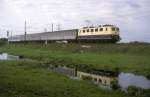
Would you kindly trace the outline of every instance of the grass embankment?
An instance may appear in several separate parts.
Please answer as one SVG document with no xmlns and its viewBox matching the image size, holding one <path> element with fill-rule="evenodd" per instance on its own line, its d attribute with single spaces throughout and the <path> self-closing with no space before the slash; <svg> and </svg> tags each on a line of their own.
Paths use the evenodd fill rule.
<svg viewBox="0 0 150 97">
<path fill-rule="evenodd" d="M 45 66 L 40 63 L 35 62 L 31 61 L 16 61 L 0 61 L 0 97 L 130 97 L 119 91 L 106 91 L 98 89 L 96 86 L 88 82 L 79 80 L 72 80 L 65 76 L 61 74 L 50 72 Z"/>
<path fill-rule="evenodd" d="M 127 72 L 131 72 L 139 74 L 143 74 L 149 76 L 150 76 L 150 45 L 148 44 L 60 44 L 52 43 L 47 45 L 37 44 L 25 44 L 27 45 L 19 44 L 13 44 L 7 45 L 0 47 L 0 52 L 7 52 L 11 54 L 24 56 L 29 58 L 43 61 L 43 62 L 55 64 L 76 65 L 81 64 L 80 67 L 84 69 L 88 66 L 88 68 L 92 68 L 110 70 L 114 71 L 119 69 L 120 71 Z M 92 47 L 86 47 L 88 46 L 86 45 L 90 46 Z M 85 45 L 87 46 L 82 46 Z"/>
</svg>

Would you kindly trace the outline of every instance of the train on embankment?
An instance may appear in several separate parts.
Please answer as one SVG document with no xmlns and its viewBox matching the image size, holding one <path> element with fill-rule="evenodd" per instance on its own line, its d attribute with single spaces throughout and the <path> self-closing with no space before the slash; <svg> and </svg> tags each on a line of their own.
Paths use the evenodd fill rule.
<svg viewBox="0 0 150 97">
<path fill-rule="evenodd" d="M 30 41 L 37 42 L 42 42 L 42 41 L 46 43 L 49 42 L 59 41 L 76 42 L 110 42 L 114 43 L 118 42 L 121 38 L 120 39 L 120 34 L 119 27 L 118 27 L 114 25 L 98 25 L 100 26 L 96 26 L 84 27 L 80 29 L 63 30 L 57 31 L 48 32 L 38 33 L 30 34 L 20 35 L 12 36 L 8 37 L 8 41 L 11 42 L 32 42 Z"/>
</svg>

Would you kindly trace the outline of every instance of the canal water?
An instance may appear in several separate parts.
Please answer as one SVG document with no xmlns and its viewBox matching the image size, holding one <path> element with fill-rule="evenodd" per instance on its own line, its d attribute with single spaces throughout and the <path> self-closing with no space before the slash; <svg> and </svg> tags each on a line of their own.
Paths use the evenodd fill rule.
<svg viewBox="0 0 150 97">
<path fill-rule="evenodd" d="M 129 87 L 129 86 L 133 86 L 138 87 L 144 89 L 150 89 L 150 80 L 143 76 L 139 75 L 135 75 L 131 73 L 120 73 L 118 77 L 118 84 L 122 87 L 120 88 L 125 89 Z"/>
<path fill-rule="evenodd" d="M 146 76 L 139 75 L 135 75 L 131 73 L 120 73 L 117 79 L 118 79 L 118 84 L 122 89 L 126 89 L 130 86 L 133 86 L 138 87 L 144 89 L 150 89 L 150 80 L 145 77 Z M 6 53 L 2 53 L 1 55 L 0 53 L 0 60 L 20 60 L 19 57 L 19 56 L 10 55 Z"/>
<path fill-rule="evenodd" d="M 0 60 L 19 60 L 19 56 L 10 55 L 6 53 L 2 53 L 1 55 L 0 53 Z"/>
</svg>

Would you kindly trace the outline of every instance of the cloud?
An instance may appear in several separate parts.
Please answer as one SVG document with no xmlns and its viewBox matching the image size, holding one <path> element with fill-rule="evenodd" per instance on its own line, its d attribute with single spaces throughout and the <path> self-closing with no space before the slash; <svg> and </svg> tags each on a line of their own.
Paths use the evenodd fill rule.
<svg viewBox="0 0 150 97">
<path fill-rule="evenodd" d="M 141 8 L 141 6 L 142 5 L 138 4 L 137 0 L 136 1 L 134 0 L 130 1 L 132 0 L 127 0 L 126 2 L 130 7 L 134 8 L 138 9 L 136 8 Z"/>
</svg>

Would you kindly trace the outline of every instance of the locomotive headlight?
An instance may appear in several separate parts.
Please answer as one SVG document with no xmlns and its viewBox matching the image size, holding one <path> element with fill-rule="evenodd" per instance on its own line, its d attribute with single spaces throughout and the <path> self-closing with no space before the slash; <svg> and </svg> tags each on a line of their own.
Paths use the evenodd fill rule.
<svg viewBox="0 0 150 97">
<path fill-rule="evenodd" d="M 115 31 L 114 34 L 117 35 L 118 35 L 118 32 Z"/>
</svg>

